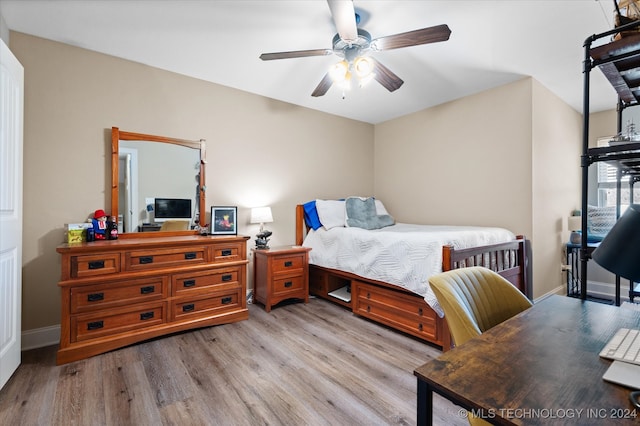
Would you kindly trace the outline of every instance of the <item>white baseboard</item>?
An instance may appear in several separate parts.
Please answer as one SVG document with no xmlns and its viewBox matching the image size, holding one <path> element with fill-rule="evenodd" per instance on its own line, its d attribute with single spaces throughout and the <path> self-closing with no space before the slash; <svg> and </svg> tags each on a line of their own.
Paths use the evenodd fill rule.
<svg viewBox="0 0 640 426">
<path fill-rule="evenodd" d="M 537 303 L 553 295 L 559 295 L 566 296 L 567 292 L 566 287 L 562 285 L 561 285 L 550 291 L 535 299 L 534 298 L 534 303 Z"/>
<path fill-rule="evenodd" d="M 587 280 L 587 292 L 589 296 L 613 300 L 615 299 L 615 284 L 613 283 L 594 281 Z M 628 294 L 629 292 L 629 287 L 628 280 L 623 280 L 621 283 L 620 299 L 622 303 L 629 300 Z"/>
<path fill-rule="evenodd" d="M 21 350 L 25 351 L 26 350 L 34 349 L 59 344 L 60 340 L 60 324 L 52 326 L 29 330 L 23 331 L 21 335 Z"/>
</svg>

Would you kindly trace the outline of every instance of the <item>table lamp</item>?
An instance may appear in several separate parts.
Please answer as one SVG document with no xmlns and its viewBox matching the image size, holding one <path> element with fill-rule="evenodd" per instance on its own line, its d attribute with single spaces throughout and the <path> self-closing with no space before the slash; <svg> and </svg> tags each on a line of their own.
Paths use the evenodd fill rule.
<svg viewBox="0 0 640 426">
<path fill-rule="evenodd" d="M 607 234 L 598 247 L 593 251 L 592 256 L 593 260 L 604 268 L 617 275 L 635 282 L 640 280 L 640 204 L 634 204 L 629 206 L 624 214 L 615 224 Z"/>
<path fill-rule="evenodd" d="M 268 244 L 269 238 L 272 234 L 272 232 L 264 229 L 264 223 L 269 223 L 273 222 L 273 218 L 272 213 L 270 207 L 259 207 L 251 209 L 251 214 L 250 223 L 260 223 L 260 228 L 259 232 L 256 236 L 256 249 L 269 249 Z"/>
<path fill-rule="evenodd" d="M 568 216 L 568 230 L 571 232 L 570 237 L 570 244 L 581 244 L 581 232 L 582 220 L 581 216 Z"/>
</svg>

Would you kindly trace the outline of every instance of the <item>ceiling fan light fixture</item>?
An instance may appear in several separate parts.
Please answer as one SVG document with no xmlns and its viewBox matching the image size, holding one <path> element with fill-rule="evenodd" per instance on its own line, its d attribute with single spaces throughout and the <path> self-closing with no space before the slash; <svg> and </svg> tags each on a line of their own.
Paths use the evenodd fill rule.
<svg viewBox="0 0 640 426">
<path fill-rule="evenodd" d="M 330 75 L 332 79 L 335 83 L 341 83 L 346 79 L 349 72 L 349 64 L 344 60 L 337 63 L 332 66 L 329 71 Z"/>
<path fill-rule="evenodd" d="M 357 76 L 361 79 L 366 77 L 370 75 L 373 71 L 374 65 L 370 58 L 363 56 L 358 56 L 354 62 L 353 67 Z"/>
<path fill-rule="evenodd" d="M 351 88 L 351 83 L 352 73 L 348 70 L 345 75 L 343 81 L 339 82 L 339 86 L 343 91 L 352 89 Z"/>
</svg>

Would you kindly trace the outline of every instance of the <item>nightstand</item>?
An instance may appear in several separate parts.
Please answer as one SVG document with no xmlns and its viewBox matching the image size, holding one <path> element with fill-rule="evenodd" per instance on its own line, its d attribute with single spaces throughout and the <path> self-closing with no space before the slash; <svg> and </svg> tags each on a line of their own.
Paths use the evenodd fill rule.
<svg viewBox="0 0 640 426">
<path fill-rule="evenodd" d="M 308 252 L 312 249 L 300 246 L 284 246 L 265 249 L 254 249 L 254 296 L 256 301 L 264 305 L 268 313 L 274 305 L 288 299 L 302 299 L 307 304 L 309 300 L 308 281 Z"/>
</svg>

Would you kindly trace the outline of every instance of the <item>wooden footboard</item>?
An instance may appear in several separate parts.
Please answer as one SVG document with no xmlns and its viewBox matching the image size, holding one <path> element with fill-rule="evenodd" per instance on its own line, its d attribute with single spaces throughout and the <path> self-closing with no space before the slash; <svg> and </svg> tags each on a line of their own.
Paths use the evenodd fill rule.
<svg viewBox="0 0 640 426">
<path fill-rule="evenodd" d="M 370 319 L 397 330 L 404 332 L 441 347 L 445 351 L 451 347 L 450 334 L 445 320 L 439 317 L 425 301 L 423 297 L 393 284 L 367 279 L 351 273 L 310 265 L 309 270 L 309 293 L 339 304 L 351 310 L 356 314 Z M 457 250 L 450 246 L 443 247 L 443 271 L 470 266 L 484 266 L 499 273 L 521 290 L 527 297 L 531 299 L 531 275 L 528 254 L 528 240 L 519 235 L 516 240 L 511 242 Z M 299 204 L 296 208 L 296 244 L 301 245 L 308 230 L 304 220 L 304 208 Z M 345 287 L 350 288 L 351 300 L 345 301 L 331 295 L 334 291 Z"/>
<path fill-rule="evenodd" d="M 522 236 L 517 236 L 516 240 L 509 242 L 457 250 L 450 246 L 443 246 L 443 271 L 473 266 L 483 266 L 500 274 L 513 284 L 530 299 L 532 299 L 531 276 L 531 263 L 529 259 L 529 241 Z"/>
</svg>

